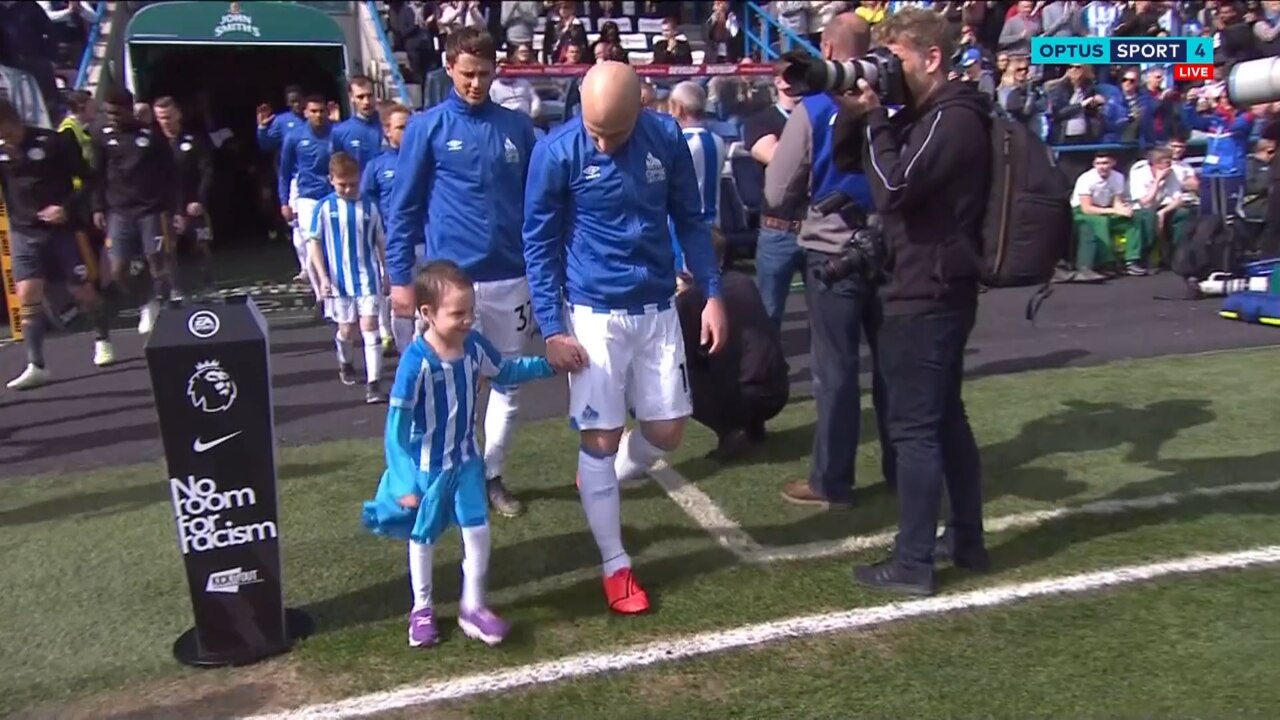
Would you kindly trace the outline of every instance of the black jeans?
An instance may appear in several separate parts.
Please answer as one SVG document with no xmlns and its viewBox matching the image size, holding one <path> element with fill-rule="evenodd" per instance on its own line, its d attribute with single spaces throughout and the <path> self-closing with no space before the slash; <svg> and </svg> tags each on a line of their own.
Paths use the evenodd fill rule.
<svg viewBox="0 0 1280 720">
<path fill-rule="evenodd" d="M 885 388 L 876 363 L 879 308 L 874 289 L 859 277 L 846 277 L 826 287 L 813 274 L 831 255 L 807 249 L 805 267 L 806 301 L 811 331 L 811 366 L 817 418 L 809 481 L 810 487 L 816 494 L 831 501 L 850 502 L 855 482 L 855 468 L 860 432 L 860 338 L 865 333 L 872 357 L 873 399 L 882 446 L 882 469 L 890 485 L 894 476 L 893 454 L 886 441 Z"/>
<path fill-rule="evenodd" d="M 948 529 L 954 533 L 958 550 L 983 547 L 981 471 L 978 449 L 967 418 L 962 397 L 964 351 L 975 320 L 975 310 L 969 310 L 886 317 L 881 327 L 879 360 L 887 386 L 889 435 L 896 458 L 899 507 L 899 528 L 895 552 L 898 562 L 906 568 L 932 567 L 938 516 L 944 484 L 950 501 Z"/>
</svg>

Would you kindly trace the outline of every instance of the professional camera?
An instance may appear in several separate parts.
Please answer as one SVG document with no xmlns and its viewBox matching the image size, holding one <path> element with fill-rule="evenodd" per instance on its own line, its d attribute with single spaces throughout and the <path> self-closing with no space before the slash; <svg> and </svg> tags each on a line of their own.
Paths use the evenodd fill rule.
<svg viewBox="0 0 1280 720">
<path fill-rule="evenodd" d="M 825 93 L 843 93 L 856 90 L 858 80 L 865 79 L 875 90 L 883 105 L 903 105 L 906 101 L 906 88 L 900 59 L 886 48 L 876 48 L 861 58 L 847 61 L 830 61 L 801 52 L 790 53 L 783 58 L 788 63 L 781 76 L 789 85 L 788 95 L 803 96 Z"/>
<path fill-rule="evenodd" d="M 1270 57 L 1235 64 L 1230 70 L 1227 81 L 1228 98 L 1238 107 L 1246 108 L 1252 105 L 1280 101 L 1280 58 Z"/>
<path fill-rule="evenodd" d="M 882 278 L 884 261 L 884 249 L 883 238 L 878 230 L 871 228 L 861 228 L 856 230 L 840 254 L 825 260 L 821 266 L 814 270 L 814 277 L 825 286 L 829 287 L 842 279 L 856 275 L 873 284 L 878 284 Z"/>
</svg>

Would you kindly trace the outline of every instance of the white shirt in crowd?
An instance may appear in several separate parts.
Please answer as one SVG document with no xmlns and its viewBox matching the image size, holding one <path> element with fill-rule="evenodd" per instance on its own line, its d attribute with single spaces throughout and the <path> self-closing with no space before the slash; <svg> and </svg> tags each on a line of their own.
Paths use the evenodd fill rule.
<svg viewBox="0 0 1280 720">
<path fill-rule="evenodd" d="M 490 97 L 493 102 L 505 108 L 522 112 L 531 117 L 537 117 L 540 113 L 541 101 L 536 91 L 528 79 L 524 78 L 509 78 L 497 77 L 491 84 Z"/>
<path fill-rule="evenodd" d="M 1080 176 L 1076 182 L 1075 187 L 1070 200 L 1072 207 L 1081 207 L 1081 196 L 1091 196 L 1094 207 L 1110 207 L 1117 198 L 1126 198 L 1126 184 L 1124 175 L 1113 169 L 1108 175 L 1106 179 L 1102 178 L 1096 169 L 1091 168 Z"/>
<path fill-rule="evenodd" d="M 1130 168 L 1129 187 L 1129 195 L 1135 203 L 1140 203 L 1150 191 L 1155 181 L 1153 172 L 1147 160 L 1140 160 Z M 1154 209 L 1163 207 L 1174 202 L 1182 194 L 1182 186 L 1176 169 L 1172 168 L 1169 174 L 1165 177 L 1156 193 L 1154 201 L 1150 208 Z"/>
</svg>

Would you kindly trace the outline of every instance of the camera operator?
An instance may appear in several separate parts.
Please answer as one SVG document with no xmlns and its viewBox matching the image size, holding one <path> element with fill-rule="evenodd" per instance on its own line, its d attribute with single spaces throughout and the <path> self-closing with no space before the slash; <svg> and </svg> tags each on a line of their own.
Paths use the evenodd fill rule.
<svg viewBox="0 0 1280 720">
<path fill-rule="evenodd" d="M 874 220 L 870 190 L 864 174 L 838 170 L 834 164 L 831 122 L 839 108 L 829 94 L 807 96 L 791 111 L 765 174 L 765 201 L 788 217 L 802 217 L 797 240 L 805 255 L 804 274 L 811 335 L 811 358 L 817 421 L 809 479 L 788 482 L 782 490 L 783 499 L 797 504 L 833 507 L 852 507 L 856 456 L 860 428 L 859 343 L 863 328 L 875 356 L 875 295 L 870 262 L 863 262 L 852 242 L 856 230 L 864 229 Z M 866 52 L 870 43 L 869 24 L 851 13 L 836 15 L 823 31 L 821 45 L 824 57 L 837 61 L 851 60 Z M 873 399 L 883 439 L 883 387 L 873 367 Z M 891 478 L 889 453 L 885 451 L 887 479 Z"/>
<path fill-rule="evenodd" d="M 843 170 L 865 169 L 882 225 L 887 258 L 884 283 L 878 288 L 884 316 L 879 336 L 879 362 L 888 394 L 888 436 L 896 457 L 899 528 L 893 558 L 878 564 L 854 568 L 855 579 L 861 584 L 913 594 L 929 595 L 935 591 L 934 562 L 938 512 L 945 481 L 950 507 L 947 544 L 939 542 L 938 554 L 951 554 L 957 566 L 981 570 L 989 565 L 983 535 L 979 453 L 965 413 L 961 390 L 965 346 L 975 321 L 980 273 L 981 226 L 991 180 L 988 100 L 960 82 L 948 82 L 950 43 L 945 20 L 935 12 L 906 8 L 888 17 L 876 27 L 877 40 L 900 61 L 907 104 L 891 118 L 872 86 L 860 79 L 857 90 L 842 96 L 836 128 L 836 157 Z"/>
</svg>

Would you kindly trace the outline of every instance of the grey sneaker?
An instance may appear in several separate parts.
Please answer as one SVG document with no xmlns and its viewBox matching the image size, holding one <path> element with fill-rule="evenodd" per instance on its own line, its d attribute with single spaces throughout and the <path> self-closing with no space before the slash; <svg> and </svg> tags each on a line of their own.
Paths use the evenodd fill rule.
<svg viewBox="0 0 1280 720">
<path fill-rule="evenodd" d="M 1091 268 L 1086 268 L 1076 272 L 1072 282 L 1081 283 L 1096 283 L 1105 281 L 1108 277 L 1097 271 Z"/>
<path fill-rule="evenodd" d="M 350 386 L 357 384 L 357 378 L 354 367 L 351 363 L 342 363 L 339 368 L 339 378 L 342 384 Z"/>
<path fill-rule="evenodd" d="M 500 515 L 511 518 L 520 516 L 525 510 L 524 504 L 506 489 L 501 476 L 489 479 L 487 483 L 488 498 L 492 508 Z"/>
</svg>

